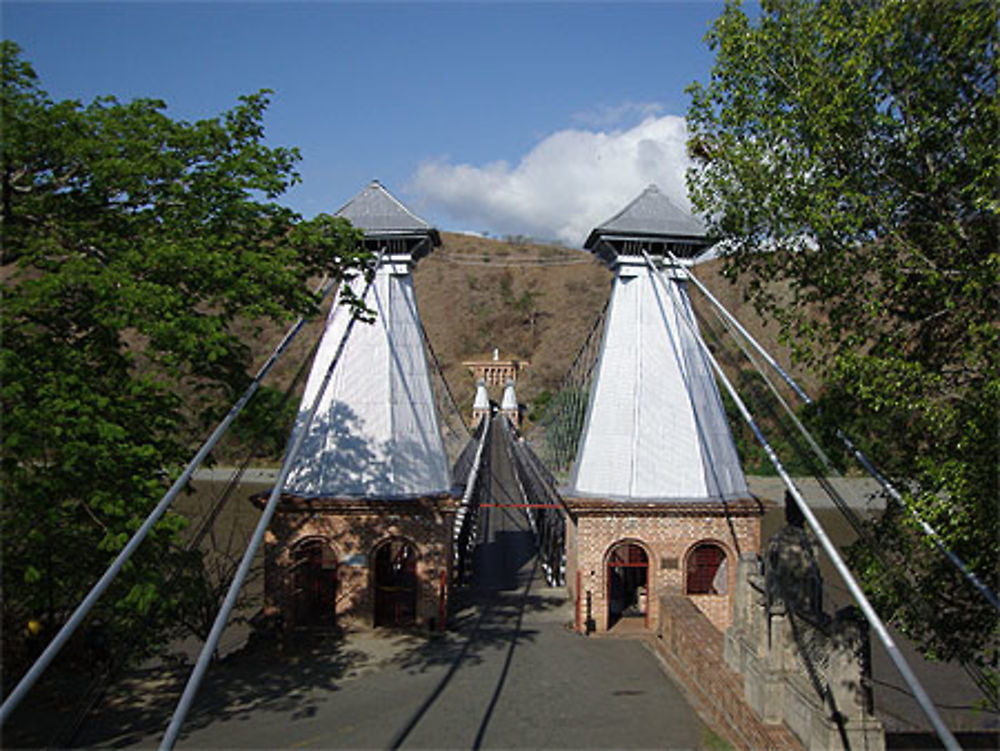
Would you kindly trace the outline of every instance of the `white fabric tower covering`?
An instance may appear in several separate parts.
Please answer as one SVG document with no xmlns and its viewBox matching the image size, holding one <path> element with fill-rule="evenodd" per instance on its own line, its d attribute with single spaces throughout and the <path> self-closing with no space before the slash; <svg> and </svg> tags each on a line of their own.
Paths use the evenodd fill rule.
<svg viewBox="0 0 1000 751">
<path fill-rule="evenodd" d="M 397 498 L 449 492 L 450 474 L 437 419 L 407 256 L 385 262 L 378 270 L 365 302 L 377 315 L 374 324 L 356 322 L 324 394 L 317 394 L 350 319 L 350 310 L 334 302 L 306 387 L 295 428 L 299 430 L 315 399 L 320 398 L 319 408 L 285 486 L 285 492 L 306 497 L 364 496 L 374 498 Z M 353 281 L 353 290 L 360 295 L 364 289 L 363 279 Z"/>
<path fill-rule="evenodd" d="M 506 411 L 511 411 L 515 412 L 518 410 L 518 406 L 514 381 L 508 378 L 505 385 L 502 397 L 501 406 L 501 410 Z"/>
<path fill-rule="evenodd" d="M 478 379 L 473 406 L 473 410 L 489 410 L 490 406 L 488 393 L 484 379 Z"/>
<path fill-rule="evenodd" d="M 587 416 L 567 494 L 573 496 L 649 500 L 718 500 L 750 497 L 710 367 L 691 328 L 679 316 L 695 323 L 684 284 L 665 275 L 666 290 L 640 257 L 619 257 L 600 358 L 591 391 Z"/>
</svg>

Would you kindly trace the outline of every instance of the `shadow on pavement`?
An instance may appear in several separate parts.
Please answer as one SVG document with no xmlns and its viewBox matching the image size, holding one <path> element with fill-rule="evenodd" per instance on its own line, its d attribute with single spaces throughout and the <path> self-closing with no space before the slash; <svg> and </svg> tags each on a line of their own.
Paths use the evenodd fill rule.
<svg viewBox="0 0 1000 751">
<path fill-rule="evenodd" d="M 308 717 L 339 688 L 338 681 L 362 667 L 369 657 L 365 652 L 349 648 L 336 634 L 290 634 L 284 647 L 276 643 L 253 643 L 213 665 L 185 722 L 182 736 L 216 722 L 236 719 L 262 709 L 291 712 L 293 718 Z M 159 739 L 167 726 L 190 672 L 190 666 L 171 666 L 135 671 L 111 688 L 100 706 L 90 714 L 71 745 L 75 747 L 107 746 L 119 748 Z M 60 726 L 70 726 L 75 717 L 71 712 L 53 714 L 50 706 L 44 715 L 24 717 L 4 728 L 3 748 L 65 747 L 68 739 L 52 739 Z"/>
</svg>

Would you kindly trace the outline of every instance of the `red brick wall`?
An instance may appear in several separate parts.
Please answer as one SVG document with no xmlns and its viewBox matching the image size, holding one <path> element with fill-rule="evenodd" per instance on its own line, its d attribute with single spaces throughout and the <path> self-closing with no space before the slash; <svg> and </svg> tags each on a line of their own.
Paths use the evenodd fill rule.
<svg viewBox="0 0 1000 751">
<path fill-rule="evenodd" d="M 662 598 L 655 646 L 664 657 L 672 673 L 695 695 L 702 710 L 709 715 L 715 728 L 722 731 L 737 748 L 749 751 L 802 751 L 801 743 L 784 725 L 764 725 L 745 700 L 743 678 L 727 666 L 724 660 L 722 637 L 700 610 L 692 606 L 692 599 L 675 596 Z"/>
<path fill-rule="evenodd" d="M 340 515 L 326 510 L 308 513 L 280 513 L 275 515 L 265 539 L 265 597 L 268 605 L 280 608 L 285 614 L 287 624 L 293 626 L 291 554 L 296 544 L 309 538 L 323 538 L 333 549 L 338 557 L 336 616 L 339 625 L 355 623 L 371 626 L 373 622 L 374 597 L 371 580 L 375 549 L 382 543 L 393 538 L 402 538 L 413 544 L 417 552 L 416 570 L 418 582 L 417 625 L 424 625 L 439 616 L 441 571 L 446 572 L 446 581 L 450 581 L 452 514 L 437 515 L 422 513 L 407 515 L 396 513 L 371 513 Z"/>
<path fill-rule="evenodd" d="M 729 584 L 727 591 L 731 593 L 735 583 L 735 570 L 738 553 L 760 550 L 760 517 L 678 516 L 674 507 L 670 515 L 580 515 L 574 533 L 568 530 L 568 539 L 575 536 L 576 552 L 567 543 L 568 573 L 576 566 L 581 571 L 583 592 L 591 591 L 594 617 L 599 632 L 607 629 L 607 557 L 613 545 L 626 541 L 638 543 L 646 550 L 650 563 L 649 623 L 654 625 L 658 619 L 659 601 L 663 595 L 682 595 L 685 590 L 686 565 L 687 556 L 693 546 L 700 542 L 711 541 L 722 547 L 726 554 Z M 691 598 L 720 631 L 724 631 L 731 622 L 731 594 L 721 595 L 696 595 Z M 575 583 L 573 575 L 568 582 Z"/>
</svg>

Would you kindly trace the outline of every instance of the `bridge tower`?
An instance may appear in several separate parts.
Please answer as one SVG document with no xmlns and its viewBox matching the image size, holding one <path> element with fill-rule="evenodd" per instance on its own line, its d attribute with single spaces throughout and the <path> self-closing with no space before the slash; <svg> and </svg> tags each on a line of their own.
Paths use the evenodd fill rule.
<svg viewBox="0 0 1000 751">
<path fill-rule="evenodd" d="M 500 414 L 505 415 L 510 421 L 515 428 L 520 428 L 520 405 L 518 404 L 514 379 L 508 379 L 505 384 L 502 398 L 500 406 Z"/>
<path fill-rule="evenodd" d="M 567 580 L 581 602 L 590 604 L 591 625 L 601 632 L 622 621 L 654 625 L 658 616 L 659 600 L 663 595 L 687 594 L 720 631 L 729 626 L 736 562 L 741 554 L 759 550 L 762 505 L 750 495 L 710 367 L 702 351 L 686 288 L 669 257 L 690 258 L 707 246 L 703 225 L 669 201 L 653 184 L 621 211 L 591 232 L 585 245 L 615 272 L 600 356 L 592 383 L 585 422 L 568 486 L 563 494 L 571 516 L 567 531 Z M 647 255 L 660 273 L 649 268 Z"/>
<path fill-rule="evenodd" d="M 296 426 L 299 430 L 312 404 L 319 400 L 318 410 L 287 482 L 266 540 L 265 589 L 269 609 L 280 611 L 292 627 L 321 627 L 350 622 L 380 626 L 440 625 L 451 560 L 451 528 L 457 501 L 452 494 L 452 478 L 438 423 L 411 276 L 412 265 L 441 242 L 437 230 L 412 213 L 375 180 L 336 213 L 363 230 L 366 247 L 383 256 L 364 303 L 377 314 L 373 324 L 354 324 L 325 391 L 318 393 L 348 325 L 351 311 L 334 301 L 305 389 Z M 361 296 L 366 282 L 360 278 L 351 282 L 354 293 Z"/>
</svg>

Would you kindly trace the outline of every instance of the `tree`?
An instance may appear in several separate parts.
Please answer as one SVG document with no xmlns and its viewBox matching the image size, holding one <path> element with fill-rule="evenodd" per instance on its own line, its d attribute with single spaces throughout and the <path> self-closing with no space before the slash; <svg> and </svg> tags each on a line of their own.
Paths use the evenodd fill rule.
<svg viewBox="0 0 1000 751">
<path fill-rule="evenodd" d="M 877 608 L 920 644 L 928 655 L 996 668 L 997 613 L 918 532 L 910 512 L 920 514 L 996 593 L 999 582 L 998 478 L 1000 446 L 1000 255 L 998 248 L 1000 108 L 997 96 L 998 6 L 991 1 L 944 4 L 927 0 L 903 3 L 848 0 L 762 2 L 760 17 L 752 21 L 737 3 L 729 3 L 706 37 L 716 56 L 710 82 L 691 86 L 689 151 L 696 162 L 688 176 L 693 205 L 707 216 L 712 236 L 728 249 L 727 275 L 748 277 L 754 303 L 778 322 L 798 361 L 820 373 L 826 385 L 819 405 L 825 420 L 849 433 L 904 492 L 907 513 L 895 507 L 877 524 L 881 551 L 858 546 L 851 556 Z M 914 594 L 928 592 L 932 605 Z"/>
<path fill-rule="evenodd" d="M 236 107 L 214 118 L 191 123 L 169 118 L 164 102 L 145 98 L 124 104 L 108 96 L 84 105 L 76 101 L 51 102 L 15 43 L 2 41 L 2 146 L 0 150 L 0 220 L 3 232 L 0 385 L 3 418 L 2 455 L 3 618 L 5 657 L 16 660 L 25 623 L 36 618 L 51 630 L 64 620 L 163 494 L 173 471 L 191 454 L 189 437 L 203 432 L 198 405 L 231 400 L 249 384 L 250 350 L 232 328 L 237 320 L 275 319 L 314 312 L 317 302 L 306 281 L 324 273 L 341 280 L 357 272 L 366 258 L 358 233 L 344 220 L 322 215 L 308 222 L 273 201 L 296 181 L 297 150 L 264 145 L 262 119 L 269 100 L 266 91 L 240 98 Z M 142 619 L 145 644 L 155 644 L 175 603 L 164 589 L 174 563 L 186 560 L 175 536 L 184 522 L 168 514 L 101 602 L 101 619 L 118 633 Z M 159 612 L 152 626 L 148 614 L 155 603 Z"/>
</svg>

